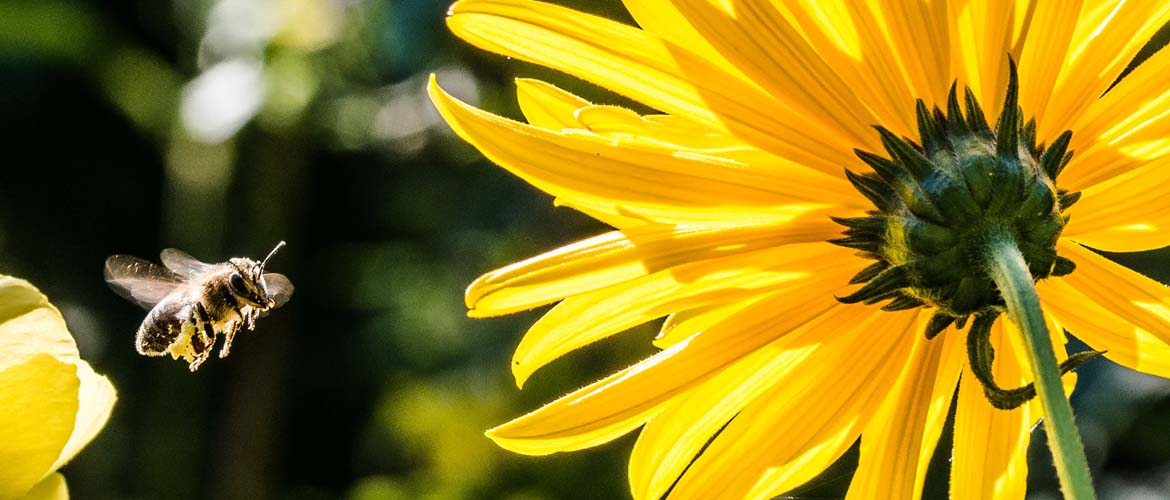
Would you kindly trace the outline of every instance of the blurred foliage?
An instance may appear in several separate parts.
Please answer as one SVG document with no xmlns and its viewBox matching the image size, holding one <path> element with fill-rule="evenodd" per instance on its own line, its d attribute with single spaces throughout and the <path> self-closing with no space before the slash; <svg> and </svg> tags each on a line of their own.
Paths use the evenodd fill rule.
<svg viewBox="0 0 1170 500">
<path fill-rule="evenodd" d="M 66 471 L 75 498 L 353 499 L 510 499 L 626 498 L 625 465 L 633 436 L 587 452 L 533 458 L 501 451 L 481 432 L 648 354 L 653 327 L 642 328 L 555 362 L 519 392 L 508 371 L 511 351 L 539 312 L 473 322 L 465 318 L 462 289 L 480 273 L 604 229 L 601 225 L 569 210 L 552 208 L 550 199 L 484 161 L 474 150 L 451 135 L 424 96 L 425 77 L 432 72 L 455 96 L 515 118 L 514 76 L 544 78 L 595 101 L 639 107 L 634 103 L 543 68 L 483 53 L 449 36 L 442 23 L 449 0 L 6 0 L 0 3 L 0 205 L 0 269 L 36 281 L 64 312 L 84 357 L 116 383 L 121 399 L 106 430 Z M 181 362 L 137 356 L 132 334 L 145 314 L 107 290 L 99 271 L 106 255 L 127 253 L 153 259 L 162 247 L 179 247 L 206 261 L 263 254 L 280 238 L 290 244 L 269 266 L 298 285 L 293 301 L 238 338 L 231 358 L 211 360 L 195 375 Z M 1167 383 L 1100 363 L 1084 371 L 1076 402 L 1090 451 L 1107 494 L 1170 490 Z M 794 498 L 839 498 L 849 482 L 850 455 Z M 1039 445 L 1033 476 L 1039 499 L 1056 488 Z M 628 21 L 618 2 L 567 2 L 585 10 Z M 1167 253 L 1123 257 L 1145 272 L 1164 271 Z M 946 455 L 939 451 L 928 487 L 945 492 Z"/>
</svg>

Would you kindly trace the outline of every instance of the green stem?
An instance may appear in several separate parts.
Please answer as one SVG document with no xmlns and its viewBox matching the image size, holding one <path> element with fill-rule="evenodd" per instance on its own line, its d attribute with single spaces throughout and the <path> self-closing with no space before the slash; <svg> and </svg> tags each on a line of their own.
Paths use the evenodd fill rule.
<svg viewBox="0 0 1170 500">
<path fill-rule="evenodd" d="M 987 250 L 987 265 L 989 274 L 998 287 L 1007 306 L 1008 315 L 1017 325 L 1022 334 L 1033 369 L 1036 388 L 1046 418 L 1045 425 L 1050 448 L 1065 500 L 1091 500 L 1096 499 L 1087 462 L 1071 408 L 1063 390 L 1057 363 L 1033 278 L 1013 236 L 1007 231 L 1000 231 L 989 239 Z"/>
</svg>

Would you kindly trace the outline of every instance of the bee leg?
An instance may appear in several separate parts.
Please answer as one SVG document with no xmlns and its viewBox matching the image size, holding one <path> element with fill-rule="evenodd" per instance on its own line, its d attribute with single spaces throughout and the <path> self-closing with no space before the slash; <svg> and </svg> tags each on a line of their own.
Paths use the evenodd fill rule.
<svg viewBox="0 0 1170 500">
<path fill-rule="evenodd" d="M 219 354 L 219 358 L 225 358 L 229 354 L 231 345 L 234 339 L 235 334 L 237 333 L 240 327 L 240 323 L 236 321 L 232 321 L 226 326 L 224 333 L 225 339 Z"/>
<path fill-rule="evenodd" d="M 202 303 L 196 302 L 195 307 L 192 308 L 190 317 L 191 322 L 194 326 L 194 331 L 191 336 L 191 347 L 195 354 L 194 359 L 190 361 L 189 368 L 192 372 L 196 371 L 200 365 L 210 357 L 215 338 L 215 333 L 207 312 Z"/>
<path fill-rule="evenodd" d="M 247 307 L 245 311 L 242 316 L 245 322 L 246 326 L 249 330 L 255 330 L 255 321 L 259 314 L 259 311 L 252 307 Z"/>
</svg>

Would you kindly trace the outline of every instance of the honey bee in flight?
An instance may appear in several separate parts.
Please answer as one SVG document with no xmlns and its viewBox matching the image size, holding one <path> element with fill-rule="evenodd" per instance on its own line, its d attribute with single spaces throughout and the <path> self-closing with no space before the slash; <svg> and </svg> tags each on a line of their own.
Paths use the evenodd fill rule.
<svg viewBox="0 0 1170 500">
<path fill-rule="evenodd" d="M 220 335 L 224 338 L 219 358 L 228 356 L 235 335 L 243 327 L 254 330 L 256 319 L 269 310 L 280 307 L 288 301 L 295 289 L 286 276 L 274 273 L 264 273 L 265 264 L 286 243 L 281 240 L 262 262 L 237 257 L 218 264 L 204 263 L 177 249 L 166 249 L 161 252 L 161 260 L 165 267 L 129 255 L 113 255 L 105 263 L 105 279 L 119 295 L 150 310 L 136 333 L 136 348 L 140 354 L 151 356 L 171 355 L 173 359 L 184 358 L 192 372 L 208 359 Z"/>
</svg>

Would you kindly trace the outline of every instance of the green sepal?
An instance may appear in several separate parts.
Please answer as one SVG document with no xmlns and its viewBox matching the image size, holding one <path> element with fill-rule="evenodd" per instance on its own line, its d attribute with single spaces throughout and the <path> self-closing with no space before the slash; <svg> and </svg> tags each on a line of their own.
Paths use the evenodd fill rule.
<svg viewBox="0 0 1170 500">
<path fill-rule="evenodd" d="M 893 163 L 902 167 L 917 181 L 922 181 L 937 171 L 935 165 L 925 156 L 904 139 L 900 138 L 884 127 L 880 126 L 874 126 L 879 133 L 882 144 L 893 159 Z"/>
<path fill-rule="evenodd" d="M 845 169 L 845 175 L 847 180 L 880 211 L 887 211 L 892 207 L 893 201 L 893 194 L 886 183 L 877 176 L 873 174 L 858 174 Z"/>
<path fill-rule="evenodd" d="M 957 318 L 948 314 L 941 312 L 936 312 L 929 320 L 924 330 L 925 337 L 929 340 L 932 339 L 951 325 L 954 324 Z"/>
<path fill-rule="evenodd" d="M 859 272 L 850 280 L 849 284 L 853 285 L 863 283 L 869 281 L 890 267 L 889 264 L 884 261 L 879 260 L 863 269 Z"/>
<path fill-rule="evenodd" d="M 1055 180 L 1061 172 L 1071 157 L 1068 153 L 1067 149 L 1071 140 L 1072 132 L 1066 130 L 1050 145 L 1046 148 L 1039 161 L 1041 167 L 1045 172 L 1049 178 Z"/>
<path fill-rule="evenodd" d="M 1069 259 L 1058 255 L 1051 271 L 1051 275 L 1057 277 L 1065 276 L 1072 273 L 1076 268 L 1076 263 Z"/>
<path fill-rule="evenodd" d="M 1000 313 L 994 311 L 977 314 L 967 336 L 968 358 L 972 373 L 982 386 L 986 397 L 993 407 L 1003 410 L 1011 410 L 1023 405 L 1036 396 L 1036 391 L 1033 383 L 1029 383 L 1024 386 L 1012 389 L 1003 389 L 995 382 L 993 374 L 994 349 L 990 339 L 990 330 Z M 1102 355 L 1105 352 L 1089 350 L 1074 354 L 1060 364 L 1061 376 L 1074 370 L 1085 363 Z"/>
<path fill-rule="evenodd" d="M 1059 203 L 1061 210 L 1067 209 L 1076 203 L 1082 197 L 1082 193 L 1078 191 L 1076 192 L 1060 192 L 1058 195 Z"/>
<path fill-rule="evenodd" d="M 1009 82 L 1004 102 L 1004 106 L 996 126 L 996 152 L 1002 158 L 1014 160 L 1019 157 L 1019 147 L 1020 129 L 1018 124 L 1020 115 L 1018 105 L 1018 75 L 1015 60 L 1009 60 Z"/>
<path fill-rule="evenodd" d="M 925 305 L 922 301 L 918 299 L 904 295 L 897 295 L 892 301 L 881 307 L 881 310 L 889 312 L 912 309 Z"/>
<path fill-rule="evenodd" d="M 901 266 L 887 268 L 853 293 L 843 297 L 836 297 L 839 302 L 850 304 L 883 298 L 910 284 L 907 278 L 907 270 Z"/>
<path fill-rule="evenodd" d="M 982 134 L 990 135 L 992 130 L 986 119 L 985 115 L 973 92 L 969 87 L 965 87 L 964 94 L 968 125 L 972 131 Z"/>
<path fill-rule="evenodd" d="M 1036 141 L 1037 127 L 1034 117 L 1033 119 L 1029 119 L 1022 129 L 1020 135 L 1020 141 L 1030 155 L 1035 156 L 1037 155 L 1037 148 Z"/>
<path fill-rule="evenodd" d="M 855 154 L 864 162 L 871 167 L 892 191 L 913 214 L 919 217 L 942 223 L 946 220 L 920 185 L 915 180 L 906 168 L 891 160 L 860 150 L 855 150 Z"/>
<path fill-rule="evenodd" d="M 928 156 L 939 150 L 944 149 L 948 143 L 943 131 L 936 124 L 935 119 L 923 100 L 919 99 L 916 102 L 916 114 L 917 124 L 921 138 L 924 151 Z"/>
</svg>

